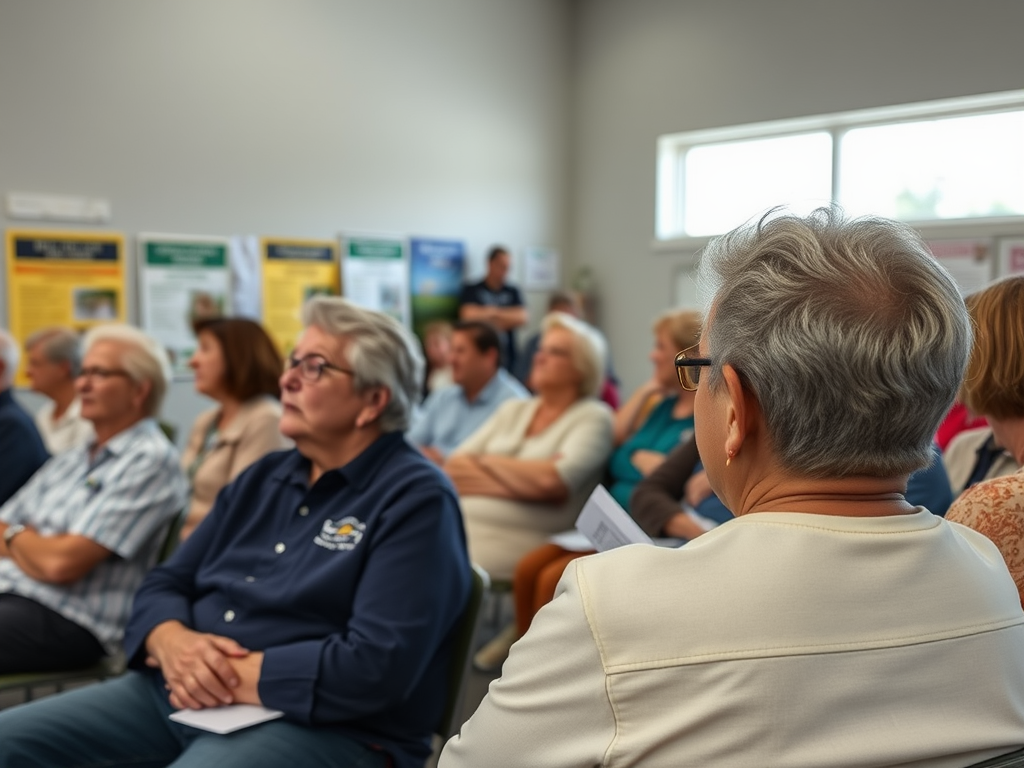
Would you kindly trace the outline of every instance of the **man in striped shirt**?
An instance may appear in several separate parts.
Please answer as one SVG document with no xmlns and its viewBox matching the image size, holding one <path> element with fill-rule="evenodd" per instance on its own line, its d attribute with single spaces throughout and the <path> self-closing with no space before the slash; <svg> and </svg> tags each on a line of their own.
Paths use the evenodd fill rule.
<svg viewBox="0 0 1024 768">
<path fill-rule="evenodd" d="M 83 417 L 92 422 L 95 440 L 51 458 L 0 510 L 0 674 L 86 667 L 117 648 L 122 636 L 134 592 L 157 555 L 170 519 L 186 504 L 188 488 L 175 451 L 154 421 L 169 381 L 169 363 L 161 346 L 129 325 L 96 326 L 86 337 L 84 363 L 76 381 Z"/>
</svg>

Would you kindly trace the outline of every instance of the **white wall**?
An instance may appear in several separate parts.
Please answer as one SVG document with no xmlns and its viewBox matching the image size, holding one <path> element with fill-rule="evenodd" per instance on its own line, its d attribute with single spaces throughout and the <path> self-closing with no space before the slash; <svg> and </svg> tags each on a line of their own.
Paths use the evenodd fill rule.
<svg viewBox="0 0 1024 768">
<path fill-rule="evenodd" d="M 575 7 L 574 33 L 571 200 L 571 248 L 576 265 L 591 265 L 597 278 L 602 321 L 627 393 L 649 376 L 650 319 L 676 296 L 676 273 L 692 263 L 692 255 L 654 253 L 656 139 L 660 134 L 1007 90 L 1024 88 L 1023 4 L 1015 0 L 853 0 L 628 0 L 579 0 Z"/>
<path fill-rule="evenodd" d="M 14 191 L 106 197 L 113 202 L 112 230 L 199 234 L 259 234 L 332 238 L 345 228 L 463 238 L 475 260 L 495 241 L 517 248 L 532 244 L 565 245 L 568 6 L 551 0 L 0 0 L 0 194 Z M 185 430 L 202 404 L 187 384 L 176 384 L 164 413 Z M 19 225 L 0 215 L 0 226 Z"/>
</svg>

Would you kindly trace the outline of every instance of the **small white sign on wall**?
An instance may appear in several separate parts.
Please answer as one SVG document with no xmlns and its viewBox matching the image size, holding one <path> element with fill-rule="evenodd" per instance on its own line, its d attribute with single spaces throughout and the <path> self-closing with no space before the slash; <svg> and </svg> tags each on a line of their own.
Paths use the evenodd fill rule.
<svg viewBox="0 0 1024 768">
<path fill-rule="evenodd" d="M 560 261 L 558 252 L 553 248 L 542 246 L 530 246 L 524 249 L 523 262 L 523 286 L 525 290 L 534 291 L 548 291 L 557 289 L 560 285 Z"/>
<path fill-rule="evenodd" d="M 928 241 L 927 244 L 935 258 L 948 270 L 964 296 L 986 287 L 993 279 L 992 249 L 993 244 L 991 239 L 972 239 L 968 240 L 944 240 Z"/>
<path fill-rule="evenodd" d="M 1000 241 L 999 262 L 999 276 L 1019 275 L 1024 274 L 1024 239 L 1016 238 L 1018 239 L 1004 239 Z"/>
</svg>

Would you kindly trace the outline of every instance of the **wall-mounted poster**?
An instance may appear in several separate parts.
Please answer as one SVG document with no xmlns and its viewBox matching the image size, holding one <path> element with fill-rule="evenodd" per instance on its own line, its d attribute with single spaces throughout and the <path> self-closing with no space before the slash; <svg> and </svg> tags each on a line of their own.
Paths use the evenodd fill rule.
<svg viewBox="0 0 1024 768">
<path fill-rule="evenodd" d="M 413 238 L 410 242 L 410 267 L 412 322 L 414 332 L 422 338 L 424 326 L 434 320 L 454 321 L 458 318 L 459 296 L 461 291 L 466 257 L 464 244 L 460 241 L 423 238 Z"/>
<path fill-rule="evenodd" d="M 124 254 L 124 236 L 119 233 L 107 233 L 8 229 L 6 240 L 8 302 L 11 332 L 20 343 L 35 331 L 50 326 L 67 326 L 83 331 L 100 322 L 126 321 L 126 294 Z M 15 381 L 20 385 L 27 384 L 23 363 Z"/>
<path fill-rule="evenodd" d="M 1004 239 L 1000 241 L 999 276 L 1019 275 L 1024 274 L 1024 239 Z"/>
<path fill-rule="evenodd" d="M 262 269 L 262 310 L 264 326 L 284 356 L 290 354 L 301 331 L 301 307 L 308 298 L 315 295 L 340 295 L 340 280 L 336 244 L 332 241 L 261 238 Z"/>
<path fill-rule="evenodd" d="M 228 255 L 229 241 L 225 238 L 146 234 L 139 234 L 138 242 L 141 327 L 166 347 L 176 377 L 188 377 L 191 373 L 188 364 L 196 344 L 192 325 L 197 320 L 231 314 L 230 276 Z"/>
<path fill-rule="evenodd" d="M 540 246 L 531 246 L 524 249 L 523 288 L 529 291 L 551 291 L 557 289 L 560 284 L 559 254 L 554 248 Z"/>
<path fill-rule="evenodd" d="M 385 313 L 397 319 L 408 327 L 410 323 L 409 270 L 405 240 L 395 237 L 347 235 L 342 237 L 342 271 L 345 296 L 359 306 Z"/>
<path fill-rule="evenodd" d="M 948 240 L 928 241 L 927 244 L 935 258 L 948 270 L 960 289 L 961 294 L 965 296 L 983 288 L 993 280 L 992 243 L 991 239 L 969 239 L 967 240 Z"/>
</svg>

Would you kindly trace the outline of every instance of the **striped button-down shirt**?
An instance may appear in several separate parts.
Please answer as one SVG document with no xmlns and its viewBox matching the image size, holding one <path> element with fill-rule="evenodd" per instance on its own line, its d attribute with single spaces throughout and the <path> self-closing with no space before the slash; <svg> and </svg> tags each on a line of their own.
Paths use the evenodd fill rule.
<svg viewBox="0 0 1024 768">
<path fill-rule="evenodd" d="M 91 458 L 89 446 L 74 448 L 52 458 L 0 509 L 0 522 L 30 525 L 42 535 L 74 534 L 84 536 L 110 550 L 113 554 L 78 581 L 64 585 L 44 583 L 27 576 L 11 558 L 0 558 L 0 593 L 14 593 L 36 601 L 93 633 L 109 652 L 115 650 L 122 636 L 135 590 L 158 555 L 170 519 L 186 504 L 188 488 L 176 451 L 152 419 L 145 419 L 110 439 Z"/>
</svg>

